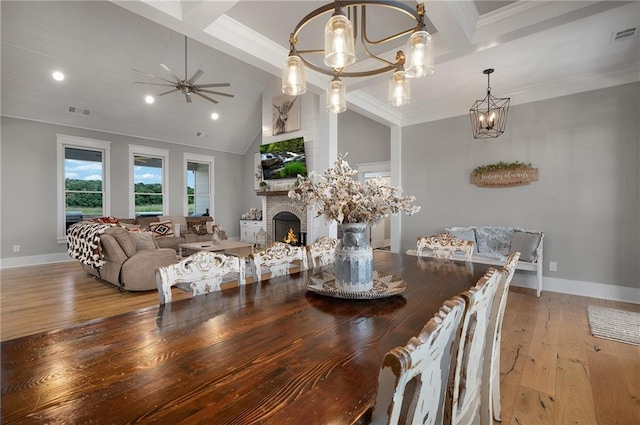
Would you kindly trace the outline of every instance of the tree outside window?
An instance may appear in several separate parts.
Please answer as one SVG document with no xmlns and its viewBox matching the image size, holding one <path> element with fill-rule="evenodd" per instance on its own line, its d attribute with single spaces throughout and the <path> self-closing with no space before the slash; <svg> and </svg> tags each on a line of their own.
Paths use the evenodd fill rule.
<svg viewBox="0 0 640 425">
<path fill-rule="evenodd" d="M 134 155 L 134 184 L 135 216 L 156 216 L 163 215 L 163 159 L 158 157 L 152 157 L 140 155 Z"/>
</svg>

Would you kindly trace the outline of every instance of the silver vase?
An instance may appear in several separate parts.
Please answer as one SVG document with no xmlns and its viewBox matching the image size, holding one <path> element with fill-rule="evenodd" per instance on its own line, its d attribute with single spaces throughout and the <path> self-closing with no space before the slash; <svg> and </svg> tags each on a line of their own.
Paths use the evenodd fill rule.
<svg viewBox="0 0 640 425">
<path fill-rule="evenodd" d="M 373 251 L 366 236 L 366 223 L 344 223 L 340 225 L 342 229 L 342 239 L 338 241 L 335 251 L 335 282 L 338 289 L 350 292 L 364 292 L 373 289 Z"/>
</svg>

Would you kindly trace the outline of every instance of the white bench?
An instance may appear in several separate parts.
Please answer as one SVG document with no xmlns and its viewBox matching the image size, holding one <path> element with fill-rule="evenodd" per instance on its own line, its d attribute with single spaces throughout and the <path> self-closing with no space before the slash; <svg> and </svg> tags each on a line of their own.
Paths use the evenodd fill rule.
<svg viewBox="0 0 640 425">
<path fill-rule="evenodd" d="M 543 245 L 544 233 L 541 231 L 518 229 L 514 229 L 512 237 L 517 232 L 521 234 L 516 236 L 516 241 L 510 240 L 508 252 L 513 252 L 517 251 L 521 252 L 521 258 L 518 263 L 516 269 L 536 272 L 537 282 L 537 297 L 541 295 L 543 280 Z M 459 227 L 447 228 L 446 231 L 464 240 L 472 240 L 476 246 L 471 261 L 474 263 L 503 266 L 505 260 L 498 258 L 494 255 L 489 256 L 483 255 L 482 249 L 486 246 L 487 233 L 483 230 L 488 229 L 496 230 L 499 229 L 505 229 L 505 234 L 509 234 L 508 228 L 473 226 Z M 405 252 L 410 255 L 432 256 L 429 251 L 425 251 L 418 253 L 417 249 L 410 249 Z M 453 259 L 459 261 L 464 261 L 463 254 L 454 254 Z M 484 238 L 483 243 L 478 246 L 478 237 Z M 502 241 L 503 247 L 506 241 Z M 526 261 L 530 259 L 533 261 Z"/>
</svg>

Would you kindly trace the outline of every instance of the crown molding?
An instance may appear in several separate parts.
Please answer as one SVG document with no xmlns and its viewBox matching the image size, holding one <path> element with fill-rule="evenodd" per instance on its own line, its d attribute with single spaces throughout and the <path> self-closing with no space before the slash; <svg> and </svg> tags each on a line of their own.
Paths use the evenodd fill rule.
<svg viewBox="0 0 640 425">
<path fill-rule="evenodd" d="M 474 44 L 487 41 L 491 38 L 527 27 L 583 8 L 598 3 L 597 1 L 570 1 L 564 0 L 551 2 L 541 1 L 525 2 L 519 1 L 483 15 L 479 18 L 473 40 Z"/>
<path fill-rule="evenodd" d="M 358 113 L 384 125 L 391 126 L 402 126 L 402 114 L 399 110 L 388 105 L 360 90 L 349 91 L 347 95 L 347 101 L 350 105 L 350 108 Z"/>
</svg>

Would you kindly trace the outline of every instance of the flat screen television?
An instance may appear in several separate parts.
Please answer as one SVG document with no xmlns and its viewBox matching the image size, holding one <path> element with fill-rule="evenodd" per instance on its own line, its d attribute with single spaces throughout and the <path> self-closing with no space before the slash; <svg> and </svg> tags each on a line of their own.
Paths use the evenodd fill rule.
<svg viewBox="0 0 640 425">
<path fill-rule="evenodd" d="M 264 180 L 291 179 L 295 179 L 298 175 L 307 176 L 307 170 L 304 143 L 304 138 L 297 138 L 261 145 L 260 150 L 261 166 Z"/>
</svg>

